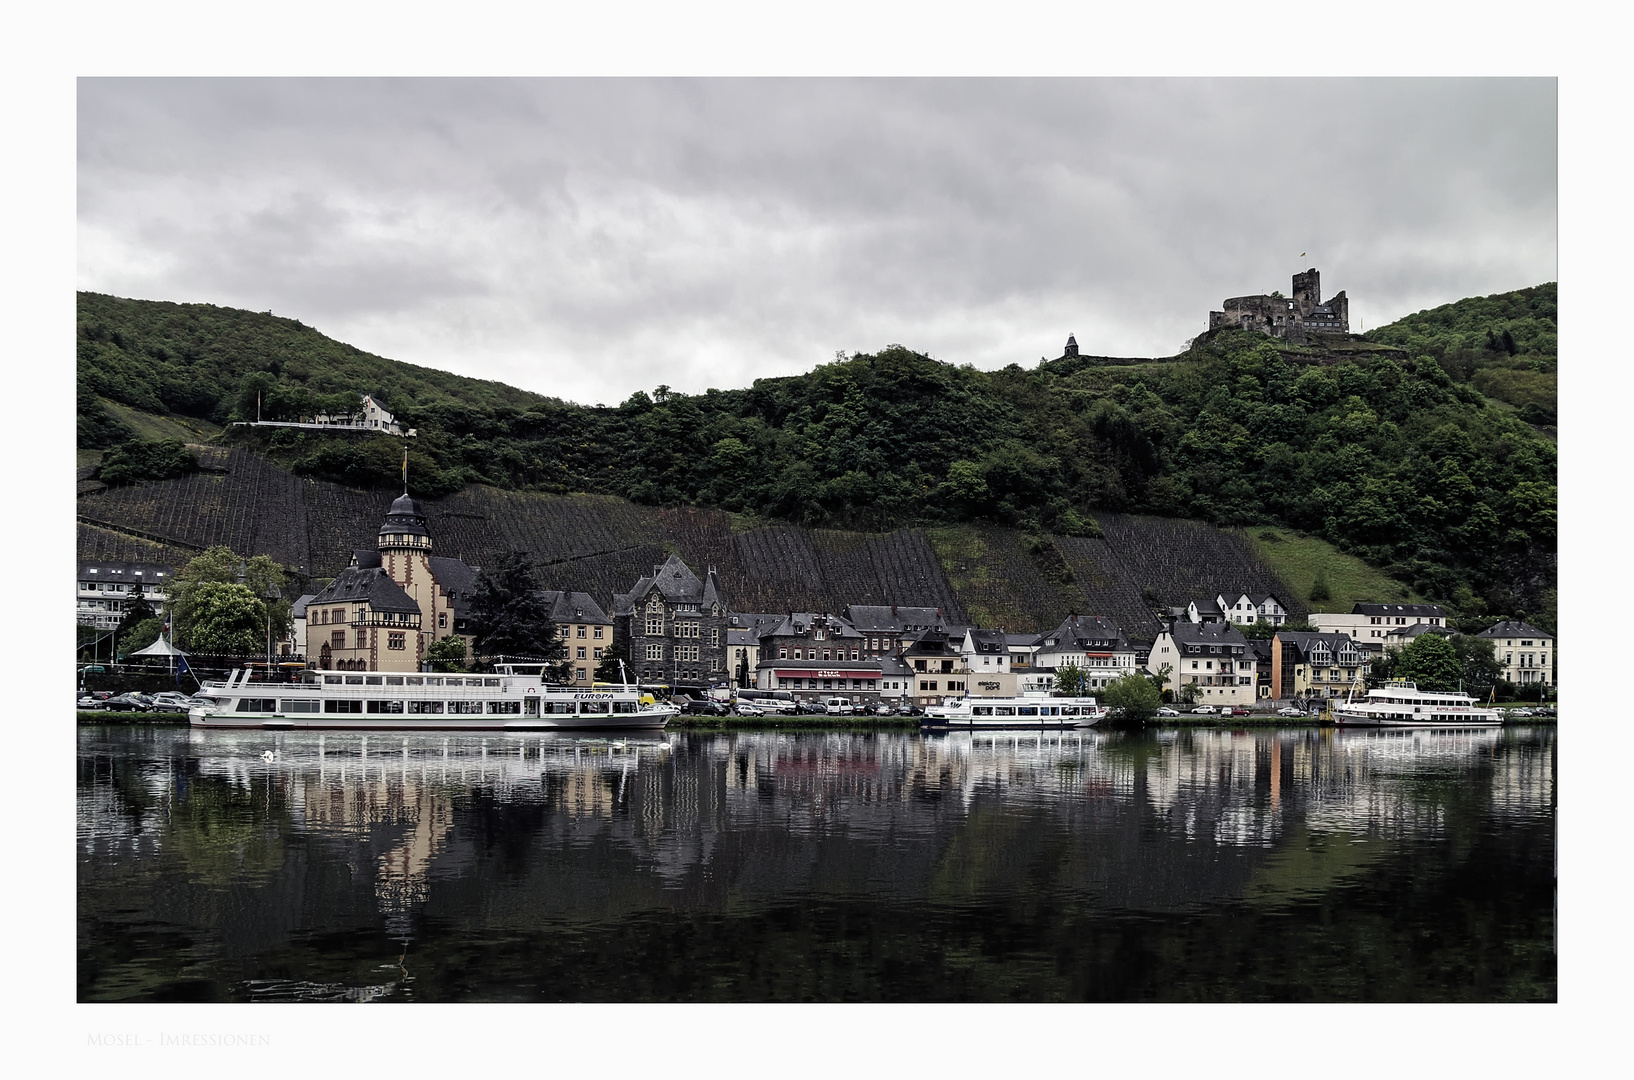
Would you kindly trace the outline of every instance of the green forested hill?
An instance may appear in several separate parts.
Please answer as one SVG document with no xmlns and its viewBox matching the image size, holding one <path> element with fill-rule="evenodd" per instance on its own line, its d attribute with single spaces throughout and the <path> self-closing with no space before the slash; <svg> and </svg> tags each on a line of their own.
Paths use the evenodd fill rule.
<svg viewBox="0 0 1634 1080">
<path fill-rule="evenodd" d="M 1461 300 L 1415 314 L 1365 335 L 1370 340 L 1403 348 L 1413 355 L 1432 355 L 1451 376 L 1468 382 L 1491 399 L 1515 407 L 1529 423 L 1552 426 L 1556 417 L 1556 364 L 1557 358 L 1556 283 L 1548 283 L 1531 288 Z"/>
<path fill-rule="evenodd" d="M 899 345 L 838 360 L 806 373 L 703 394 L 637 393 L 618 408 L 585 407 L 370 356 L 285 319 L 199 305 L 160 304 L 80 295 L 81 445 L 116 442 L 120 435 L 97 396 L 145 410 L 228 420 L 252 413 L 258 390 L 267 418 L 297 418 L 341 394 L 375 393 L 421 436 L 412 443 L 411 486 L 425 496 L 447 495 L 470 483 L 543 493 L 600 492 L 659 506 L 704 506 L 809 527 L 875 530 L 985 523 L 1017 530 L 1042 552 L 1054 538 L 1097 537 L 1108 513 L 1194 518 L 1224 526 L 1284 525 L 1359 555 L 1426 597 L 1452 604 L 1468 617 L 1521 614 L 1550 619 L 1554 581 L 1555 450 L 1552 442 L 1478 381 L 1517 360 L 1541 360 L 1544 337 L 1505 323 L 1515 347 L 1463 368 L 1464 350 L 1425 312 L 1406 330 L 1386 327 L 1368 336 L 1400 348 L 1321 356 L 1250 334 L 1222 333 L 1171 360 L 1118 366 L 1082 359 L 988 372 L 937 362 Z M 401 446 L 394 439 L 230 428 L 225 438 L 306 476 L 362 488 L 395 482 Z M 1447 320 L 1448 334 L 1473 318 Z"/>
</svg>

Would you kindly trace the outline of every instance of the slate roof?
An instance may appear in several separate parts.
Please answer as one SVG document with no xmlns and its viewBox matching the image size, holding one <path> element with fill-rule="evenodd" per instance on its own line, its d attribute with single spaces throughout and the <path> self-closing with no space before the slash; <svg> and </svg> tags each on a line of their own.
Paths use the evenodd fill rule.
<svg viewBox="0 0 1634 1080">
<path fill-rule="evenodd" d="M 1484 638 L 1517 637 L 1540 638 L 1553 640 L 1554 635 L 1534 627 L 1522 621 L 1502 621 L 1475 636 Z"/>
<path fill-rule="evenodd" d="M 1039 652 L 1069 650 L 1109 649 L 1114 650 L 1128 649 L 1129 645 L 1120 627 L 1103 616 L 1070 616 L 1054 630 L 1035 638 Z"/>
<path fill-rule="evenodd" d="M 426 519 L 417 501 L 405 492 L 391 504 L 386 517 L 379 530 L 379 535 L 396 534 L 405 534 L 429 536 L 426 524 Z"/>
<path fill-rule="evenodd" d="M 826 618 L 828 628 L 834 640 L 857 638 L 862 636 L 848 621 L 839 616 L 805 612 L 797 612 L 787 615 L 777 626 L 761 631 L 761 638 L 773 637 L 802 636 L 810 632 L 813 621 Z"/>
<path fill-rule="evenodd" d="M 539 595 L 551 605 L 551 618 L 556 624 L 571 623 L 608 623 L 612 621 L 588 593 L 557 590 L 540 590 Z"/>
<path fill-rule="evenodd" d="M 1230 622 L 1196 623 L 1177 619 L 1170 630 L 1171 637 L 1178 645 L 1219 646 L 1235 646 L 1246 650 L 1247 640 L 1236 626 Z M 1317 636 L 1312 633 L 1305 636 Z"/>
<path fill-rule="evenodd" d="M 474 591 L 478 569 L 467 565 L 462 560 L 451 557 L 433 555 L 428 557 L 433 576 L 438 585 L 451 594 L 451 605 L 457 617 L 464 617 L 468 614 L 471 597 Z"/>
<path fill-rule="evenodd" d="M 378 568 L 383 565 L 380 551 L 376 547 L 367 549 L 354 549 L 352 555 L 352 563 L 357 567 L 365 569 Z"/>
<path fill-rule="evenodd" d="M 348 567 L 340 572 L 331 583 L 312 598 L 308 603 L 320 606 L 330 603 L 349 603 L 366 602 L 373 611 L 420 614 L 420 608 L 382 568 L 366 568 Z"/>
<path fill-rule="evenodd" d="M 1325 645 L 1330 652 L 1337 655 L 1343 646 L 1348 644 L 1359 652 L 1366 652 L 1362 645 L 1343 632 L 1316 632 L 1300 631 L 1296 632 L 1280 631 L 1276 636 L 1277 640 L 1293 643 L 1301 656 L 1309 656 L 1313 646 L 1319 642 Z"/>
<path fill-rule="evenodd" d="M 134 581 L 153 582 L 172 575 L 174 571 L 170 565 L 146 562 L 131 562 L 99 560 L 77 561 L 76 571 L 78 581 L 103 581 L 112 580 L 125 583 Z M 89 572 L 95 567 L 96 573 Z"/>
<path fill-rule="evenodd" d="M 967 634 L 977 654 L 1008 655 L 1008 647 L 1007 636 L 1003 631 L 971 629 Z"/>
<path fill-rule="evenodd" d="M 900 633 L 913 629 L 945 628 L 944 617 L 940 609 L 933 607 L 901 606 L 896 605 L 849 605 L 846 610 L 846 619 L 863 633 L 874 632 Z"/>
<path fill-rule="evenodd" d="M 1434 617 L 1443 618 L 1445 613 L 1441 606 L 1430 604 L 1393 604 L 1361 603 L 1354 604 L 1352 614 L 1372 616 L 1390 616 L 1394 617 L 1409 616 L 1420 618 Z"/>
<path fill-rule="evenodd" d="M 315 599 L 317 594 L 303 594 L 292 604 L 291 611 L 291 617 L 294 619 L 303 619 L 308 605 L 311 601 Z"/>
</svg>

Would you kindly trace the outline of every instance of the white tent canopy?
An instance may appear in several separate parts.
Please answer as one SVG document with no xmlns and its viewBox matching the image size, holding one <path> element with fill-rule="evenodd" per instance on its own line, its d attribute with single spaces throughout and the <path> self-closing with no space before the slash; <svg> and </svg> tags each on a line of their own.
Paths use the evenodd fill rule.
<svg viewBox="0 0 1634 1080">
<path fill-rule="evenodd" d="M 154 656 L 173 657 L 186 655 L 183 651 L 176 648 L 167 641 L 162 633 L 154 643 L 142 649 L 135 651 L 127 655 L 134 656 Z"/>
</svg>

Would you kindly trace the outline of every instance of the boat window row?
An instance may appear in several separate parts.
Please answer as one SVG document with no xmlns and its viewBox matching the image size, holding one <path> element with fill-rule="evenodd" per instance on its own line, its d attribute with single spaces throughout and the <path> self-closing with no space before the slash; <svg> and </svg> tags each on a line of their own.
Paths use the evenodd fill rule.
<svg viewBox="0 0 1634 1080">
<path fill-rule="evenodd" d="M 971 712 L 973 716 L 1068 716 L 1093 715 L 1093 709 L 1085 708 L 1081 711 L 1079 706 L 979 706 L 972 706 Z"/>
<path fill-rule="evenodd" d="M 509 714 L 584 715 L 635 714 L 639 709 L 634 701 L 541 701 L 537 698 L 530 697 L 523 700 L 452 700 L 354 699 L 340 700 L 239 698 L 234 709 L 238 712 L 295 714 L 321 712 L 328 714 L 432 715 L 502 715 Z"/>
<path fill-rule="evenodd" d="M 1446 699 L 1412 698 L 1405 699 L 1385 697 L 1381 699 L 1386 704 L 1445 707 L 1470 707 L 1473 703 L 1473 699 Z"/>
<path fill-rule="evenodd" d="M 446 686 L 473 686 L 496 687 L 502 685 L 499 677 L 463 676 L 402 675 L 323 675 L 323 681 L 326 685 L 425 686 L 439 687 Z"/>
</svg>

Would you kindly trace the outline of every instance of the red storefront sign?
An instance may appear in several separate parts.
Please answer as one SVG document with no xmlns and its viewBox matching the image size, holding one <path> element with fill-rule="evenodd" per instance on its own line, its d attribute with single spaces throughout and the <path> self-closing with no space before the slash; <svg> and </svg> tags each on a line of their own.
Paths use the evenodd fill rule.
<svg viewBox="0 0 1634 1080">
<path fill-rule="evenodd" d="M 790 678 L 822 678 L 869 679 L 880 679 L 882 675 L 881 669 L 774 669 L 774 673 L 779 679 Z"/>
</svg>

